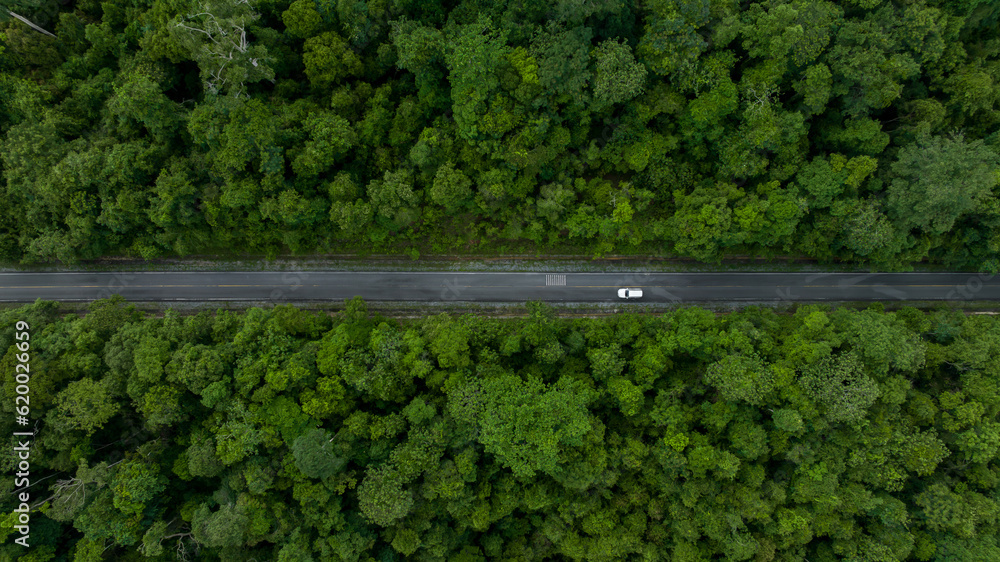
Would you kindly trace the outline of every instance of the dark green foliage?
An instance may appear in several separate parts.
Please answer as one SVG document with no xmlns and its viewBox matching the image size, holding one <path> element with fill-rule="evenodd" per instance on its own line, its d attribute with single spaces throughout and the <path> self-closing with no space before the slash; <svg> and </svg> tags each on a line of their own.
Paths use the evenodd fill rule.
<svg viewBox="0 0 1000 562">
<path fill-rule="evenodd" d="M 595 100 L 598 104 L 607 105 L 629 101 L 642 92 L 646 78 L 647 72 L 644 66 L 635 61 L 630 46 L 614 40 L 609 40 L 600 44 L 594 53 L 595 63 L 594 84 L 593 88 Z"/>
<path fill-rule="evenodd" d="M 1000 182 L 996 172 L 1000 165 L 1000 155 L 984 146 L 981 141 L 966 143 L 960 134 L 952 138 L 932 137 L 902 148 L 892 170 L 899 176 L 893 180 L 888 190 L 889 209 L 893 217 L 904 229 L 919 228 L 934 234 L 942 234 L 951 230 L 957 220 L 970 213 L 976 213 L 992 199 L 992 191 Z"/>
<path fill-rule="evenodd" d="M 532 303 L 527 318 L 503 320 L 442 314 L 404 322 L 371 316 L 362 300 L 354 299 L 334 318 L 281 305 L 272 309 L 145 317 L 117 298 L 95 304 L 88 315 L 59 317 L 49 302 L 0 313 L 5 418 L 0 429 L 13 431 L 14 322 L 26 318 L 32 325 L 32 417 L 41 422 L 32 451 L 32 536 L 34 552 L 89 559 L 191 559 L 364 560 L 397 555 L 419 560 L 536 559 L 620 560 L 640 555 L 650 559 L 992 560 L 997 547 L 1000 477 L 999 322 L 991 316 L 906 308 L 896 313 L 809 305 L 787 315 L 753 308 L 721 315 L 690 306 L 665 315 L 559 320 L 548 307 Z M 0 549 L 4 560 L 25 554 L 8 540 Z M 1 507 L 7 514 L 18 505 L 11 494 Z"/>
<path fill-rule="evenodd" d="M 508 374 L 486 381 L 472 389 L 466 388 L 461 391 L 461 395 L 481 393 L 484 397 L 481 407 L 471 413 L 479 428 L 479 440 L 486 452 L 495 455 L 502 465 L 510 469 L 515 476 L 531 478 L 538 471 L 553 475 L 561 471 L 560 454 L 584 443 L 583 436 L 594 428 L 585 406 L 591 401 L 590 392 L 577 381 L 563 378 L 550 388 L 535 381 L 523 381 L 519 378 Z"/>
<path fill-rule="evenodd" d="M 852 352 L 840 355 L 826 357 L 806 370 L 799 379 L 799 383 L 814 400 L 823 407 L 829 420 L 836 422 L 856 422 L 863 418 L 868 407 L 875 403 L 880 393 L 877 383 L 864 372 L 864 367 Z"/>
<path fill-rule="evenodd" d="M 332 475 L 344 465 L 344 459 L 338 458 L 335 453 L 336 444 L 331 443 L 332 439 L 327 432 L 317 429 L 311 429 L 296 438 L 291 448 L 298 469 L 305 475 L 311 478 L 324 479 Z"/>
<path fill-rule="evenodd" d="M 739 354 L 728 356 L 710 366 L 706 373 L 706 380 L 718 388 L 723 398 L 732 402 L 742 400 L 754 405 L 763 404 L 768 394 L 776 387 L 775 375 L 769 367 L 764 364 L 758 357 Z"/>
<path fill-rule="evenodd" d="M 358 506 L 362 513 L 372 522 L 383 527 L 391 525 L 397 520 L 404 517 L 410 512 L 414 501 L 412 491 L 404 489 L 401 477 L 396 469 L 390 466 L 385 465 L 374 470 L 370 470 L 366 473 L 365 478 L 358 490 Z"/>
<path fill-rule="evenodd" d="M 924 260 L 956 267 L 995 269 L 1000 261 L 1000 207 L 995 199 L 1000 152 L 1000 53 L 993 2 L 976 1 L 778 0 L 723 2 L 705 0 L 484 2 L 267 0 L 262 2 L 159 0 L 126 3 L 16 0 L 0 13 L 0 263 L 72 262 L 106 256 L 160 257 L 218 253 L 262 254 L 420 251 L 423 256 L 462 250 L 495 252 L 516 249 L 600 255 L 623 250 L 715 262 L 732 255 L 794 255 L 896 270 Z M 8 9 L 58 36 L 49 37 L 7 13 Z"/>
</svg>

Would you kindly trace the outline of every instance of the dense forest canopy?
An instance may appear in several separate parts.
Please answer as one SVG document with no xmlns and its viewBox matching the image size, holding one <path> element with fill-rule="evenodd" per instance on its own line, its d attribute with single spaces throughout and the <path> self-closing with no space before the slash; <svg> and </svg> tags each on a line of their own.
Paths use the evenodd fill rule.
<svg viewBox="0 0 1000 562">
<path fill-rule="evenodd" d="M 567 560 L 776 561 L 1000 561 L 1000 320 L 950 309 L 882 311 L 878 304 L 863 310 L 810 305 L 783 314 L 757 307 L 722 316 L 693 306 L 658 315 L 623 314 L 596 319 L 559 319 L 546 306 L 530 303 L 528 316 L 516 319 L 439 315 L 404 321 L 382 318 L 357 298 L 336 314 L 307 312 L 291 307 L 146 316 L 118 298 L 91 304 L 89 314 L 60 316 L 56 303 L 44 302 L 0 313 L 1 433 L 15 432 L 13 407 L 22 320 L 30 326 L 32 442 L 31 550 L 3 541 L 0 558 L 36 562 L 52 560 L 389 561 Z M 0 485 L 0 539 L 14 534 L 12 460 L 5 460 Z"/>
<path fill-rule="evenodd" d="M 12 0 L 10 11 L 57 35 L 53 39 L 5 13 L 0 32 L 0 261 L 26 263 L 128 254 L 147 258 L 205 252 L 291 253 L 398 249 L 414 243 L 431 252 L 514 244 L 544 250 L 573 247 L 600 253 L 635 249 L 712 261 L 734 254 L 789 254 L 899 268 L 928 258 L 951 267 L 1000 268 L 1000 3 L 988 0 L 557 0 L 370 0 L 127 0 Z"/>
</svg>

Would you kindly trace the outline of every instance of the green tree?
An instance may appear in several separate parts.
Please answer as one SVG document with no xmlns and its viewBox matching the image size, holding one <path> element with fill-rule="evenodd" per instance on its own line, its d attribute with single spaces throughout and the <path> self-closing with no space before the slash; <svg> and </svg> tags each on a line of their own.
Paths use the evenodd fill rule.
<svg viewBox="0 0 1000 562">
<path fill-rule="evenodd" d="M 346 463 L 345 459 L 337 455 L 336 445 L 332 443 L 333 439 L 326 431 L 319 429 L 310 429 L 297 437 L 291 447 L 297 469 L 310 478 L 325 479 L 333 475 Z"/>
<path fill-rule="evenodd" d="M 114 493 L 114 507 L 129 515 L 139 515 L 150 508 L 149 503 L 155 499 L 162 498 L 161 494 L 166 487 L 166 480 L 159 475 L 157 462 L 149 463 L 145 459 L 133 458 L 118 466 L 111 481 L 110 486 Z"/>
<path fill-rule="evenodd" d="M 971 116 L 976 115 L 995 123 L 997 118 L 996 105 L 1000 99 L 997 94 L 998 86 L 998 80 L 995 72 L 991 73 L 972 65 L 965 65 L 953 73 L 952 73 L 945 84 L 944 91 L 951 95 L 953 100 L 959 103 L 962 110 L 965 114 Z"/>
<path fill-rule="evenodd" d="M 628 379 L 621 377 L 613 377 L 608 382 L 608 391 L 616 400 L 622 413 L 628 416 L 633 416 L 639 414 L 644 404 L 644 396 L 642 390 Z"/>
<path fill-rule="evenodd" d="M 734 112 L 738 107 L 738 91 L 736 86 L 730 79 L 724 79 L 705 91 L 698 94 L 688 105 L 688 113 L 692 122 L 699 128 L 708 130 L 716 137 L 723 131 L 720 125 L 724 122 L 724 118 Z"/>
<path fill-rule="evenodd" d="M 805 105 L 812 114 L 820 114 L 826 108 L 831 96 L 832 82 L 832 74 L 827 66 L 822 63 L 817 63 L 808 67 L 803 76 L 803 80 L 794 83 L 795 90 L 803 96 Z"/>
<path fill-rule="evenodd" d="M 455 321 L 449 316 L 444 313 L 427 318 L 423 324 L 424 332 L 431 351 L 436 358 L 439 366 L 446 369 L 461 369 L 471 365 L 471 359 L 469 353 L 469 333 L 466 327 Z"/>
<path fill-rule="evenodd" d="M 182 348 L 177 350 L 164 369 L 168 381 L 184 385 L 195 394 L 200 394 L 209 385 L 221 379 L 227 369 L 224 359 L 214 347 L 201 344 L 186 343 Z"/>
<path fill-rule="evenodd" d="M 352 203 L 348 202 L 344 203 L 340 202 L 334 202 L 330 210 L 330 220 L 339 227 L 344 237 L 353 238 L 357 237 L 364 233 L 367 226 L 371 223 L 374 213 L 372 205 L 362 199 L 358 199 Z"/>
<path fill-rule="evenodd" d="M 214 437 L 203 432 L 198 432 L 192 435 L 190 447 L 186 450 L 187 464 L 187 473 L 194 477 L 212 478 L 218 475 L 223 471 L 224 467 L 216 453 L 217 446 Z"/>
<path fill-rule="evenodd" d="M 422 543 L 418 534 L 414 530 L 404 528 L 396 532 L 391 544 L 394 549 L 405 556 L 410 556 L 419 549 Z"/>
<path fill-rule="evenodd" d="M 913 471 L 919 476 L 929 476 L 934 473 L 939 463 L 949 456 L 950 452 L 946 445 L 936 436 L 935 432 L 921 432 L 908 437 L 902 460 L 907 469 Z"/>
<path fill-rule="evenodd" d="M 215 548 L 238 547 L 243 546 L 250 520 L 243 508 L 232 504 L 223 505 L 213 513 L 207 505 L 203 504 L 193 512 L 191 524 L 193 537 L 199 542 L 209 547 Z"/>
<path fill-rule="evenodd" d="M 292 169 L 296 174 L 307 177 L 317 176 L 328 170 L 347 154 L 349 150 L 357 144 L 358 139 L 356 134 L 347 120 L 331 112 L 317 112 L 310 114 L 309 118 L 304 124 L 304 128 L 309 134 L 309 139 L 305 144 L 302 150 L 292 161 Z"/>
<path fill-rule="evenodd" d="M 363 70 L 362 62 L 341 36 L 331 31 L 307 39 L 304 45 L 303 60 L 306 75 L 313 86 L 319 89 L 324 89 L 339 83 L 348 78 L 359 76 Z"/>
<path fill-rule="evenodd" d="M 359 507 L 366 518 L 378 525 L 385 527 L 406 516 L 414 506 L 414 499 L 411 491 L 403 488 L 403 483 L 399 473 L 394 467 L 384 465 L 369 470 L 358 489 Z"/>
<path fill-rule="evenodd" d="M 858 116 L 873 110 L 885 108 L 900 96 L 903 88 L 901 83 L 917 74 L 920 69 L 919 64 L 907 53 L 896 53 L 894 39 L 886 29 L 872 20 L 846 20 L 839 26 L 834 44 L 831 48 L 827 60 L 834 77 L 833 92 L 842 96 L 849 113 Z"/>
<path fill-rule="evenodd" d="M 699 64 L 699 58 L 708 48 L 708 43 L 698 31 L 710 23 L 710 3 L 706 0 L 700 0 L 696 2 L 678 2 L 674 0 L 664 0 L 649 4 L 646 9 L 652 13 L 645 20 L 645 28 L 636 51 L 640 59 L 644 62 L 656 73 L 667 76 L 685 92 L 697 92 L 705 83 L 705 77 Z"/>
<path fill-rule="evenodd" d="M 130 120 L 140 124 L 160 143 L 166 143 L 180 131 L 185 111 L 164 94 L 157 83 L 144 73 L 135 73 L 125 77 L 124 83 L 115 88 L 115 94 L 108 102 L 107 106 L 113 116 L 121 122 Z"/>
<path fill-rule="evenodd" d="M 861 156 L 849 160 L 838 154 L 832 154 L 830 158 L 818 157 L 800 168 L 796 176 L 796 182 L 809 196 L 808 200 L 810 208 L 819 208 L 830 207 L 833 201 L 843 192 L 856 190 L 869 175 L 876 170 L 877 162 L 873 157 Z"/>
<path fill-rule="evenodd" d="M 373 180 L 367 185 L 367 192 L 375 215 L 393 226 L 402 226 L 415 220 L 416 208 L 420 200 L 420 193 L 414 189 L 412 173 L 402 168 L 392 172 L 385 172 L 382 178 Z"/>
<path fill-rule="evenodd" d="M 785 408 L 774 411 L 772 418 L 776 427 L 781 430 L 792 433 L 800 431 L 804 428 L 803 421 L 800 414 L 796 410 Z"/>
<path fill-rule="evenodd" d="M 323 18 L 317 10 L 316 4 L 314 0 L 296 0 L 289 5 L 287 10 L 282 13 L 281 18 L 285 26 L 286 32 L 290 35 L 297 38 L 304 39 L 314 36 L 322 28 L 323 22 Z"/>
<path fill-rule="evenodd" d="M 967 214 L 974 213 L 992 196 L 992 189 L 1000 183 L 997 170 L 1000 165 L 1000 156 L 983 145 L 979 139 L 968 143 L 960 133 L 949 137 L 934 136 L 922 139 L 901 149 L 892 169 L 895 176 L 888 189 L 888 208 L 891 218 L 904 229 L 918 228 L 932 234 L 942 234 L 952 229 L 955 222 Z"/>
<path fill-rule="evenodd" d="M 496 31 L 488 16 L 482 13 L 475 23 L 457 26 L 450 30 L 445 55 L 445 61 L 449 72 L 448 79 L 451 84 L 454 116 L 459 136 L 469 141 L 477 141 L 483 137 L 479 122 L 482 115 L 486 113 L 488 101 L 495 95 L 500 83 L 494 71 L 501 65 L 508 51 L 505 34 Z"/>
<path fill-rule="evenodd" d="M 248 33 L 253 22 L 260 17 L 248 1 L 209 0 L 198 5 L 199 11 L 176 17 L 172 25 L 177 35 L 177 40 L 186 47 L 192 59 L 198 63 L 206 92 L 223 93 L 238 97 L 244 94 L 245 84 L 274 79 L 274 71 L 271 66 L 273 59 L 263 44 L 251 44 L 252 33 Z"/>
<path fill-rule="evenodd" d="M 53 429 L 63 431 L 82 430 L 89 436 L 102 427 L 118 413 L 120 406 L 105 384 L 91 378 L 85 378 L 72 382 L 56 396 L 55 407 L 48 415 Z"/>
<path fill-rule="evenodd" d="M 140 398 L 137 409 L 144 417 L 150 428 L 163 428 L 186 420 L 188 417 L 182 404 L 183 391 L 173 386 L 160 384 L 153 387 Z"/>
<path fill-rule="evenodd" d="M 587 87 L 592 78 L 590 67 L 590 44 L 593 32 L 588 27 L 562 28 L 555 22 L 549 22 L 548 26 L 537 31 L 532 38 L 529 51 L 538 63 L 537 77 L 543 92 L 552 97 L 556 103 L 565 103 L 569 105 L 583 104 L 589 101 L 590 97 Z M 625 72 L 638 72 L 633 66 Z"/>
<path fill-rule="evenodd" d="M 647 73 L 646 68 L 634 60 L 631 48 L 627 43 L 622 43 L 617 40 L 610 39 L 601 43 L 592 53 L 595 67 L 593 81 L 594 98 L 598 105 L 611 105 L 628 101 L 634 98 L 642 93 Z"/>
<path fill-rule="evenodd" d="M 884 377 L 893 369 L 905 371 L 913 371 L 925 363 L 925 344 L 920 338 L 908 330 L 902 322 L 891 314 L 884 314 L 871 309 L 859 312 L 837 311 L 832 317 L 856 354 L 873 373 L 880 377 Z"/>
<path fill-rule="evenodd" d="M 770 394 L 780 382 L 781 377 L 777 375 L 772 367 L 765 364 L 763 360 L 755 354 L 749 355 L 736 354 L 727 356 L 711 365 L 706 372 L 706 380 L 718 389 L 723 398 L 729 401 L 743 400 L 753 405 L 759 406 L 766 403 Z"/>
<path fill-rule="evenodd" d="M 472 182 L 462 171 L 455 169 L 453 163 L 448 161 L 437 169 L 429 193 L 431 201 L 444 207 L 448 212 L 454 212 L 462 207 L 468 200 L 472 193 L 471 188 Z"/>
<path fill-rule="evenodd" d="M 346 172 L 338 172 L 333 180 L 326 184 L 328 193 L 331 200 L 335 202 L 349 202 L 357 199 L 362 193 L 359 187 L 352 176 Z"/>
<path fill-rule="evenodd" d="M 880 121 L 866 117 L 850 117 L 845 119 L 842 126 L 835 126 L 831 125 L 824 128 L 821 133 L 821 137 L 843 152 L 864 154 L 875 156 L 881 154 L 890 143 L 890 135 L 883 131 L 883 125 Z"/>
<path fill-rule="evenodd" d="M 225 98 L 211 103 L 202 104 L 193 111 L 188 123 L 188 129 L 195 143 L 207 149 L 212 172 L 225 181 L 219 202 L 227 207 L 245 207 L 258 203 L 266 188 L 272 188 L 281 181 L 284 171 L 284 151 L 280 144 L 278 127 L 280 123 L 272 107 L 255 98 L 247 100 L 232 100 Z M 248 173 L 264 174 L 264 181 L 252 180 Z"/>
<path fill-rule="evenodd" d="M 538 471 L 553 475 L 560 472 L 560 452 L 569 447 L 582 445 L 584 435 L 593 428 L 593 423 L 585 407 L 593 398 L 592 392 L 577 381 L 561 377 L 553 386 L 549 387 L 536 380 L 523 380 L 511 374 L 503 374 L 464 389 L 463 393 L 482 393 L 481 403 L 473 411 L 471 420 L 466 417 L 469 413 L 459 414 L 461 419 L 470 421 L 477 420 L 480 430 L 479 441 L 487 452 L 493 455 L 518 478 L 531 478 Z M 448 408 L 458 414 L 459 403 L 451 402 Z"/>
<path fill-rule="evenodd" d="M 690 256 L 702 261 L 718 261 L 721 257 L 722 248 L 731 244 L 729 232 L 732 224 L 732 210 L 729 204 L 729 199 L 740 195 L 735 189 L 715 190 L 708 188 L 699 188 L 689 195 L 679 190 L 673 193 L 677 211 L 670 220 L 673 248 L 677 253 Z"/>
<path fill-rule="evenodd" d="M 158 229 L 156 236 L 157 243 L 181 256 L 187 255 L 207 246 L 210 237 L 208 224 L 199 208 L 199 190 L 197 186 L 198 178 L 193 169 L 194 163 L 186 159 L 172 159 L 161 170 L 150 193 L 149 204 L 145 211 L 150 220 Z"/>
<path fill-rule="evenodd" d="M 888 218 L 882 210 L 880 204 L 873 200 L 863 200 L 857 202 L 850 217 L 845 223 L 843 229 L 843 237 L 845 246 L 859 256 L 870 259 L 874 262 L 891 263 L 905 245 L 903 234 Z"/>
<path fill-rule="evenodd" d="M 866 410 L 877 400 L 881 393 L 879 386 L 873 379 L 864 372 L 864 366 L 854 353 L 844 354 L 826 357 L 804 371 L 799 378 L 799 383 L 811 397 L 823 406 L 829 419 L 835 422 L 857 422 L 866 415 Z"/>
</svg>

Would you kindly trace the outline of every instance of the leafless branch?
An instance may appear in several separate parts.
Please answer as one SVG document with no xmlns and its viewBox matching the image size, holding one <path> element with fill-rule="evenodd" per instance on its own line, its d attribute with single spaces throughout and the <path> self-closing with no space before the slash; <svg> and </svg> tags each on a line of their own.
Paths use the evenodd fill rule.
<svg viewBox="0 0 1000 562">
<path fill-rule="evenodd" d="M 48 36 L 55 38 L 57 38 L 57 36 L 49 32 L 38 26 L 26 18 L 7 9 L 8 14 L 29 26 L 35 30 Z"/>
</svg>

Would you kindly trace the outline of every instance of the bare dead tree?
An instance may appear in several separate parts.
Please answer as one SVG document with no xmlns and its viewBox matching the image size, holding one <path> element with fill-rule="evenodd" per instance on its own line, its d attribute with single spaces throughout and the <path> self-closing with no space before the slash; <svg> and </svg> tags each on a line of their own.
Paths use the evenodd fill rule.
<svg viewBox="0 0 1000 562">
<path fill-rule="evenodd" d="M 27 25 L 33 29 L 37 31 L 50 37 L 57 38 L 57 36 L 47 31 L 29 20 L 25 17 L 18 14 L 10 10 L 6 10 L 7 14 L 16 19 Z"/>
<path fill-rule="evenodd" d="M 214 94 L 229 90 L 237 96 L 241 95 L 244 83 L 264 79 L 273 80 L 273 71 L 268 67 L 266 49 L 260 45 L 252 45 L 247 33 L 248 26 L 259 17 L 252 7 L 250 0 L 215 0 L 201 4 L 201 11 L 185 16 L 174 24 L 175 28 L 186 32 L 188 46 L 202 70 L 205 90 Z"/>
</svg>

